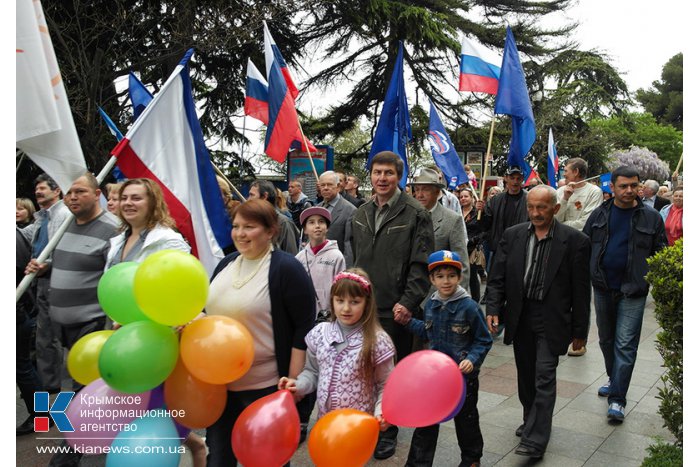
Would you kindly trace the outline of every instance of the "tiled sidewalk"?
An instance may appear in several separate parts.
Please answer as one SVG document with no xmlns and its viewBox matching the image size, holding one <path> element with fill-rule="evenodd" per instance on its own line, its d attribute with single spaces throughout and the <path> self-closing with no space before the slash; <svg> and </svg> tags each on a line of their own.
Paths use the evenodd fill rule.
<svg viewBox="0 0 700 467">
<path fill-rule="evenodd" d="M 526 465 L 575 467 L 580 466 L 639 466 L 646 453 L 645 448 L 659 438 L 671 441 L 673 436 L 663 427 L 663 421 L 657 412 L 659 401 L 655 396 L 662 384 L 659 378 L 663 372 L 661 357 L 655 347 L 655 341 L 659 328 L 653 316 L 654 301 L 649 297 L 646 308 L 639 351 L 629 393 L 625 422 L 620 425 L 609 425 L 606 418 L 607 400 L 597 396 L 597 388 L 606 381 L 602 356 L 598 344 L 593 307 L 587 354 L 581 357 L 561 357 L 557 373 L 557 399 L 551 440 L 543 459 L 538 462 L 513 454 L 519 440 L 514 433 L 521 420 L 522 411 L 517 394 L 516 370 L 511 346 L 505 346 L 500 338 L 495 341 L 481 371 L 479 402 L 481 429 L 486 443 L 482 466 L 517 466 Z M 453 422 L 442 424 L 434 466 L 456 466 L 460 462 Z M 17 439 L 17 465 L 47 466 L 49 456 L 36 454 L 34 437 L 29 435 Z M 389 467 L 405 465 L 412 429 L 400 429 L 398 451 L 392 458 L 382 461 L 373 460 L 367 465 Z M 292 459 L 292 466 L 313 466 L 305 442 Z M 104 457 L 84 457 L 81 466 L 104 465 Z M 27 415 L 18 398 L 17 424 L 21 423 Z M 190 455 L 183 455 L 180 467 L 191 466 Z"/>
</svg>

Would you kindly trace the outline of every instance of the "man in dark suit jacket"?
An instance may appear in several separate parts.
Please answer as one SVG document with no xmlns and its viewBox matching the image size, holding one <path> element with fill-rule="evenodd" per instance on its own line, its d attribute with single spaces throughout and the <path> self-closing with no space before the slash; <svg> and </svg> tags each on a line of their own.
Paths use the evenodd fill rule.
<svg viewBox="0 0 700 467">
<path fill-rule="evenodd" d="M 494 333 L 500 321 L 505 322 L 504 344 L 513 343 L 518 377 L 518 394 L 523 407 L 524 423 L 516 431 L 516 435 L 521 436 L 521 442 L 514 453 L 535 458 L 542 457 L 549 441 L 556 395 L 556 372 L 559 356 L 566 353 L 570 342 L 576 351 L 584 344 L 588 332 L 591 294 L 589 262 L 591 248 L 589 239 L 579 231 L 556 221 L 554 217 L 559 208 L 556 191 L 549 186 L 541 185 L 532 189 L 527 196 L 527 207 L 530 221 L 513 226 L 504 232 L 489 275 L 487 298 L 487 324 Z"/>
<path fill-rule="evenodd" d="M 643 203 L 649 207 L 655 209 L 658 213 L 666 205 L 670 204 L 670 200 L 657 195 L 660 187 L 658 182 L 652 179 L 644 181 L 643 191 L 644 195 L 643 199 Z"/>
<path fill-rule="evenodd" d="M 354 263 L 353 253 L 351 241 L 352 239 L 352 218 L 357 208 L 341 196 L 339 193 L 340 188 L 338 175 L 332 171 L 326 171 L 319 178 L 320 192 L 324 200 L 319 204 L 330 211 L 332 215 L 332 220 L 327 233 L 328 240 L 336 240 L 339 248 L 345 259 L 346 267 L 351 267 Z"/>
</svg>

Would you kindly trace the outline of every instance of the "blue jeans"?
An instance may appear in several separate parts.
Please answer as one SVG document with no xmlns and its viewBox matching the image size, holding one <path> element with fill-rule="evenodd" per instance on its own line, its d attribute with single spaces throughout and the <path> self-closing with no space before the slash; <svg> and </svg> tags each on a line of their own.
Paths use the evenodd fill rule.
<svg viewBox="0 0 700 467">
<path fill-rule="evenodd" d="M 626 407 L 626 396 L 630 383 L 636 359 L 640 337 L 646 297 L 627 298 L 620 292 L 615 290 L 604 291 L 594 287 L 594 300 L 600 347 L 604 356 L 606 372 L 610 380 L 610 393 L 608 399 L 609 404 L 615 402 Z"/>
</svg>

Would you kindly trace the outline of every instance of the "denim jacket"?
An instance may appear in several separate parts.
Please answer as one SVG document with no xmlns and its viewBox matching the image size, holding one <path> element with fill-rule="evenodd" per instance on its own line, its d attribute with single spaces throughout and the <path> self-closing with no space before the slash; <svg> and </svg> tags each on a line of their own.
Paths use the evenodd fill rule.
<svg viewBox="0 0 700 467">
<path fill-rule="evenodd" d="M 458 364 L 466 358 L 471 361 L 475 369 L 472 374 L 476 375 L 479 369 L 492 345 L 492 338 L 489 332 L 483 315 L 477 303 L 471 299 L 462 287 L 458 286 L 457 291 L 445 301 L 440 300 L 438 292 L 434 293 L 426 304 L 424 312 L 425 321 L 413 318 L 405 325 L 409 331 L 430 342 L 430 348 L 447 354 Z"/>
</svg>

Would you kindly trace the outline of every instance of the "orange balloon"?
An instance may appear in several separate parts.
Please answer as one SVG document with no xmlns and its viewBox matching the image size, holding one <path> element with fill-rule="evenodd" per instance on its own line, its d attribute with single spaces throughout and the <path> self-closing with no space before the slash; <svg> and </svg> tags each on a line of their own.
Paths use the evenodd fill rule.
<svg viewBox="0 0 700 467">
<path fill-rule="evenodd" d="M 167 408 L 173 411 L 184 411 L 184 416 L 173 417 L 179 424 L 192 429 L 199 429 L 208 427 L 218 420 L 225 408 L 227 397 L 227 389 L 225 385 L 213 385 L 197 379 L 188 372 L 181 359 L 178 359 L 177 365 L 164 384 L 164 397 Z"/>
<path fill-rule="evenodd" d="M 192 376 L 210 384 L 227 384 L 240 378 L 251 368 L 254 356 L 253 338 L 249 331 L 239 322 L 231 318 L 223 316 L 208 316 L 201 319 L 196 320 L 185 327 L 182 333 L 180 344 L 180 352 L 184 365 Z"/>
<path fill-rule="evenodd" d="M 373 454 L 379 435 L 379 423 L 377 419 L 365 412 L 353 409 L 339 409 L 329 412 L 316 422 L 310 434 L 308 443 L 311 459 L 317 467 L 352 467 L 365 465 L 370 459 Z"/>
</svg>

